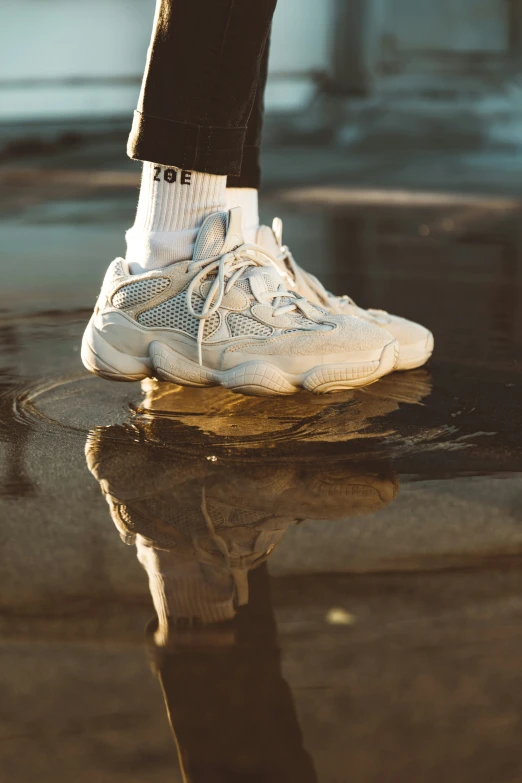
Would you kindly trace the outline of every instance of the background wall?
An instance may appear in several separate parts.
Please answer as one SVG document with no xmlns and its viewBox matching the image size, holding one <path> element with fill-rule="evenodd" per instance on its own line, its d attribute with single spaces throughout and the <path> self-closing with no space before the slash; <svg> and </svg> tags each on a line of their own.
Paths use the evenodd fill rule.
<svg viewBox="0 0 522 783">
<path fill-rule="evenodd" d="M 84 116 L 89 117 L 127 116 L 135 107 L 153 21 L 155 0 L 91 0 L 87 3 L 65 0 L 0 0 L 0 74 L 0 120 L 33 120 Z M 275 17 L 272 42 L 271 83 L 267 97 L 269 109 L 286 109 L 302 106 L 309 98 L 313 87 L 310 75 L 311 71 L 326 70 L 330 61 L 333 0 L 323 0 L 319 4 L 311 0 L 280 0 Z"/>
<path fill-rule="evenodd" d="M 410 141 L 466 147 L 519 146 L 522 138 L 522 0 L 320 0 L 279 0 L 274 21 L 267 105 L 270 114 L 294 118 L 291 132 L 329 142 L 353 143 L 354 139 L 390 145 L 398 135 Z M 65 128 L 89 120 L 127 120 L 135 106 L 153 19 L 155 0 L 34 0 L 0 0 L 0 135 L 18 137 L 20 123 L 58 122 Z"/>
</svg>

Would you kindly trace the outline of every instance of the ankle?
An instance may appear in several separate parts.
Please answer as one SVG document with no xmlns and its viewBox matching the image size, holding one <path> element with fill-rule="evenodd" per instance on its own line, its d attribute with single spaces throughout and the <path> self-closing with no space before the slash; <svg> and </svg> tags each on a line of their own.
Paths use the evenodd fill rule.
<svg viewBox="0 0 522 783">
<path fill-rule="evenodd" d="M 209 215 L 225 209 L 226 176 L 222 176 L 178 169 L 144 161 L 138 207 L 134 225 L 127 231 L 127 261 L 132 274 L 154 269 L 191 258 L 198 229 Z"/>
</svg>

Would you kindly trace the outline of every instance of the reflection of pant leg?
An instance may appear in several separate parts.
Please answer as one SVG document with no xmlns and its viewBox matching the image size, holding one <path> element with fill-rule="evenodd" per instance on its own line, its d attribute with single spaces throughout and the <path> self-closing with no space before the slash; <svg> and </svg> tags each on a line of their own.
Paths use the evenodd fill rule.
<svg viewBox="0 0 522 783">
<path fill-rule="evenodd" d="M 255 744 L 259 756 L 266 759 L 269 772 L 266 777 L 267 783 L 291 783 L 295 780 L 301 783 L 317 783 L 317 778 L 312 760 L 303 746 L 303 739 L 291 690 L 281 674 L 281 657 L 271 594 L 269 573 L 265 563 L 259 568 L 249 573 L 249 604 L 238 612 L 238 648 L 246 650 L 249 659 L 246 668 L 246 679 L 255 683 L 255 691 L 250 696 L 251 709 L 257 710 Z"/>
<path fill-rule="evenodd" d="M 249 117 L 243 153 L 241 172 L 239 176 L 228 176 L 227 181 L 227 188 L 250 188 L 259 189 L 261 182 L 260 153 L 265 107 L 265 92 L 267 80 L 270 43 L 269 38 L 265 47 L 253 106 Z"/>
<path fill-rule="evenodd" d="M 205 646 L 193 644 L 184 649 L 181 645 L 163 656 L 159 671 L 167 706 L 185 770 L 191 783 L 244 783 L 252 778 L 259 783 L 317 783 L 312 761 L 304 749 L 291 693 L 280 672 L 280 654 L 277 646 L 276 629 L 270 599 L 268 574 L 265 566 L 249 574 L 251 600 L 249 605 L 240 610 L 234 623 L 236 642 L 225 647 L 216 625 L 216 644 L 210 646 L 207 625 Z"/>
<path fill-rule="evenodd" d="M 240 174 L 249 117 L 251 113 L 276 0 L 157 0 L 156 15 L 145 75 L 128 146 L 129 157 L 142 160 L 160 161 L 166 165 L 216 174 L 231 175 Z"/>
</svg>

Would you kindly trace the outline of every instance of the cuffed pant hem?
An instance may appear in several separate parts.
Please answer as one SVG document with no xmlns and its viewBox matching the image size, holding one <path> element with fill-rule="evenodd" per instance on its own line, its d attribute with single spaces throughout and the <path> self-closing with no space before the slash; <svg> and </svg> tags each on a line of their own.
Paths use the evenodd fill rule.
<svg viewBox="0 0 522 783">
<path fill-rule="evenodd" d="M 242 169 L 243 150 L 247 128 L 227 128 L 205 127 L 193 124 L 144 114 L 136 110 L 134 114 L 133 123 L 127 146 L 127 153 L 132 159 L 151 162 L 183 169 L 219 175 L 240 176 Z"/>
<path fill-rule="evenodd" d="M 241 172 L 239 176 L 228 176 L 227 181 L 227 187 L 236 188 L 252 188 L 259 189 L 261 182 L 260 151 L 260 146 L 245 146 L 243 149 L 243 157 L 242 161 Z"/>
</svg>

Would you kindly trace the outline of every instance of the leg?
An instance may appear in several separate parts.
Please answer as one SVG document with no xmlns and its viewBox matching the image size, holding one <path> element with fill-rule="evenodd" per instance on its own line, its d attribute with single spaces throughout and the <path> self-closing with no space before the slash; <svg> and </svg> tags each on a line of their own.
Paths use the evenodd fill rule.
<svg viewBox="0 0 522 783">
<path fill-rule="evenodd" d="M 244 188 L 258 190 L 261 183 L 260 152 L 263 126 L 265 105 L 264 98 L 267 80 L 270 43 L 268 38 L 264 49 L 254 101 L 248 122 L 243 153 L 241 172 L 238 176 L 231 175 L 227 177 L 227 189 Z"/>
<path fill-rule="evenodd" d="M 276 0 L 158 0 L 155 21 L 144 80 L 128 146 L 130 157 L 145 161 L 138 209 L 134 225 L 127 235 L 127 261 L 133 274 L 191 258 L 197 231 L 209 214 L 226 209 L 226 177 L 240 174 L 246 147 L 245 167 L 251 184 L 259 174 L 258 152 L 262 117 L 262 91 L 256 100 L 257 82 L 266 80 L 267 42 Z M 231 205 L 244 207 L 247 240 L 254 241 L 257 230 L 257 192 L 243 191 L 246 202 Z M 197 38 L 188 35 L 188 31 L 197 31 Z M 248 124 L 252 113 L 256 121 Z"/>
<path fill-rule="evenodd" d="M 262 68 L 267 66 L 264 56 L 276 0 L 158 0 L 154 27 L 145 75 L 128 147 L 129 157 L 202 172 L 224 175 L 240 175 L 248 124 Z"/>
<path fill-rule="evenodd" d="M 226 204 L 228 209 L 239 206 L 242 210 L 243 216 L 243 228 L 245 239 L 251 242 L 257 242 L 259 225 L 258 198 L 258 192 L 261 180 L 260 152 L 264 114 L 264 96 L 268 72 L 269 50 L 269 40 L 267 40 L 262 60 L 254 103 L 249 118 L 243 151 L 243 159 L 240 176 L 227 176 Z"/>
<path fill-rule="evenodd" d="M 157 672 L 161 683 L 172 728 L 176 738 L 181 766 L 192 783 L 237 783 L 252 780 L 280 783 L 295 781 L 302 783 L 318 783 L 313 761 L 305 750 L 291 690 L 282 676 L 276 626 L 271 602 L 268 573 L 264 565 L 249 574 L 251 602 L 241 609 L 235 621 L 227 627 L 229 635 L 235 634 L 235 643 L 224 644 L 225 635 L 219 636 L 219 625 L 214 626 L 216 637 L 214 645 L 208 633 L 204 643 L 184 644 L 182 639 L 171 649 L 158 656 Z"/>
<path fill-rule="evenodd" d="M 154 375 L 184 385 L 206 386 L 220 384 L 250 394 L 289 394 L 302 387 L 319 394 L 364 385 L 391 371 L 395 363 L 395 341 L 385 332 L 351 318 L 331 326 L 324 324 L 325 310 L 310 309 L 303 297 L 283 296 L 284 280 L 278 273 L 279 246 L 273 241 L 274 249 L 252 248 L 250 242 L 258 241 L 256 188 L 235 189 L 250 194 L 252 207 L 244 224 L 241 208 L 226 210 L 226 178 L 240 175 L 247 130 L 262 67 L 266 67 L 266 45 L 276 0 L 159 0 L 145 78 L 129 144 L 130 157 L 145 160 L 136 220 L 127 234 L 127 259 L 116 259 L 107 272 L 96 308 L 82 340 L 82 359 L 88 370 L 113 380 L 137 380 Z M 252 148 L 258 149 L 257 129 L 263 106 L 259 102 L 252 123 Z"/>
</svg>

